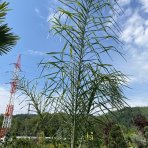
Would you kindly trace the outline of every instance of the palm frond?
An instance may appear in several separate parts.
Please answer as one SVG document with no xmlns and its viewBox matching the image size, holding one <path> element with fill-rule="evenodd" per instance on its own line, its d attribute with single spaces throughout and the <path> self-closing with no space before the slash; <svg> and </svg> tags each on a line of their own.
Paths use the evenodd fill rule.
<svg viewBox="0 0 148 148">
<path fill-rule="evenodd" d="M 3 23 L 5 19 L 5 17 L 7 13 L 8 9 L 7 7 L 9 3 L 5 2 L 1 3 L 0 4 L 0 55 L 5 54 L 11 50 L 16 44 L 18 39 L 19 39 L 19 37 L 15 35 L 11 32 L 12 29 L 8 27 L 8 24 L 3 24 Z"/>
<path fill-rule="evenodd" d="M 18 36 L 17 36 L 12 33 L 11 34 L 11 30 L 7 25 L 7 24 L 3 25 L 0 25 L 0 55 L 5 54 L 11 50 L 16 44 L 18 39 L 19 39 Z"/>
</svg>

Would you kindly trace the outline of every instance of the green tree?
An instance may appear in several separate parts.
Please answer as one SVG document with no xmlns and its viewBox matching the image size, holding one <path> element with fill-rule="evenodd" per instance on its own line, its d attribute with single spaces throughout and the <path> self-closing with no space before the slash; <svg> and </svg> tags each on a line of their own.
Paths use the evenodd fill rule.
<svg viewBox="0 0 148 148">
<path fill-rule="evenodd" d="M 60 52 L 53 52 L 47 53 L 51 56 L 50 61 L 44 62 L 42 63 L 46 69 L 50 69 L 48 74 L 46 76 L 49 80 L 54 82 L 54 94 L 58 99 L 56 103 L 59 105 L 58 110 L 66 113 L 68 115 L 64 119 L 64 123 L 66 123 L 68 128 L 67 136 L 70 136 L 70 142 L 71 148 L 75 148 L 78 144 L 80 148 L 80 146 L 84 141 L 84 137 L 85 133 L 89 130 L 90 124 L 88 118 L 93 114 L 97 114 L 104 113 L 108 110 L 110 112 L 112 108 L 121 109 L 124 105 L 124 95 L 122 89 L 125 84 L 126 80 L 125 76 L 121 72 L 116 70 L 112 65 L 105 62 L 102 57 L 107 57 L 111 53 L 116 52 L 121 55 L 120 48 L 116 48 L 121 46 L 118 35 L 119 28 L 113 18 L 110 14 L 115 12 L 114 6 L 117 5 L 116 1 L 104 0 L 59 0 L 63 6 L 59 8 L 57 12 L 51 20 L 49 20 L 52 24 L 51 31 L 53 31 L 55 35 L 57 34 L 61 36 L 64 40 L 65 44 L 63 48 Z"/>
<path fill-rule="evenodd" d="M 115 124 L 114 126 L 113 124 L 111 131 L 110 130 L 109 141 L 109 148 L 127 148 L 127 144 L 124 137 L 121 129 L 119 125 Z"/>
<path fill-rule="evenodd" d="M 148 126 L 145 126 L 144 129 L 144 135 L 146 139 L 147 144 L 146 142 L 147 147 L 148 145 Z"/>
<path fill-rule="evenodd" d="M 11 27 L 10 29 L 7 24 L 4 23 L 5 17 L 7 13 L 8 9 L 8 4 L 10 3 L 5 2 L 1 2 L 0 0 L 0 55 L 5 54 L 11 50 L 14 45 L 16 45 L 17 40 L 19 39 L 18 36 L 14 35 L 11 31 Z"/>
<path fill-rule="evenodd" d="M 20 96 L 23 95 L 27 96 L 27 98 L 26 100 L 29 104 L 30 105 L 29 110 L 30 110 L 38 114 L 39 115 L 33 118 L 35 119 L 32 119 L 32 122 L 34 122 L 34 127 L 31 129 L 34 130 L 33 134 L 37 134 L 37 130 L 39 132 L 44 131 L 45 136 L 50 134 L 50 136 L 53 136 L 56 132 L 57 129 L 58 131 L 58 120 L 55 118 L 52 117 L 55 115 L 50 116 L 46 113 L 53 112 L 55 112 L 56 108 L 54 102 L 56 100 L 55 96 L 54 98 L 52 97 L 54 90 L 53 88 L 51 89 L 50 94 L 50 96 L 48 93 L 48 97 L 46 93 L 50 91 L 47 90 L 50 89 L 50 86 L 54 85 L 51 83 L 45 83 L 43 87 L 39 92 L 38 87 L 38 82 L 36 81 L 28 81 L 24 78 L 22 80 L 21 78 L 19 85 L 18 84 L 18 89 L 22 92 Z M 53 124 L 55 128 L 52 128 L 52 125 L 49 129 L 50 122 L 49 124 L 49 119 L 52 123 L 52 120 L 54 124 Z"/>
</svg>

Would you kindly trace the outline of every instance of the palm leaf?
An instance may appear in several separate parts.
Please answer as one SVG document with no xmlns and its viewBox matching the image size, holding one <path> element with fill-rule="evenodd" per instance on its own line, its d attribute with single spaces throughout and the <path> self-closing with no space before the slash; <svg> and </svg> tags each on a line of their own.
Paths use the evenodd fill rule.
<svg viewBox="0 0 148 148">
<path fill-rule="evenodd" d="M 7 24 L 3 24 L 3 23 L 5 19 L 5 17 L 7 13 L 8 9 L 7 7 L 9 3 L 5 2 L 1 3 L 0 4 L 0 55 L 5 54 L 11 50 L 16 44 L 18 39 L 19 39 L 19 37 L 15 35 L 11 32 L 12 29 L 8 27 L 8 25 Z"/>
</svg>

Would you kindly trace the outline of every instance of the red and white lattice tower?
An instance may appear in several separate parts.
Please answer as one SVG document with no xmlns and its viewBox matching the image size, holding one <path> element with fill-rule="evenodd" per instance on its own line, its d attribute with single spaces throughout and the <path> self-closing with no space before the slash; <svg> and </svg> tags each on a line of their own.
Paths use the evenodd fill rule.
<svg viewBox="0 0 148 148">
<path fill-rule="evenodd" d="M 14 106 L 14 102 L 15 96 L 17 85 L 19 79 L 19 75 L 21 63 L 21 58 L 20 54 L 17 60 L 17 63 L 13 64 L 15 65 L 15 68 L 13 74 L 12 82 L 10 82 L 11 86 L 10 93 L 10 97 L 9 102 L 6 108 L 5 115 L 4 113 L 4 118 L 3 122 L 2 127 L 0 130 L 0 138 L 6 137 L 5 136 L 11 127 L 11 122 L 13 114 Z"/>
</svg>

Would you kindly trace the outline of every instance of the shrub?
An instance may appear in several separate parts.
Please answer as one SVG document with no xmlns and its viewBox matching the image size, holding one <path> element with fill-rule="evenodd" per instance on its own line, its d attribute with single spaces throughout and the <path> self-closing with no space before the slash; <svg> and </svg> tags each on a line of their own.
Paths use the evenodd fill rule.
<svg viewBox="0 0 148 148">
<path fill-rule="evenodd" d="M 127 148 L 127 144 L 122 132 L 122 131 L 119 125 L 115 124 L 116 125 L 113 125 L 109 135 L 109 148 Z"/>
</svg>

